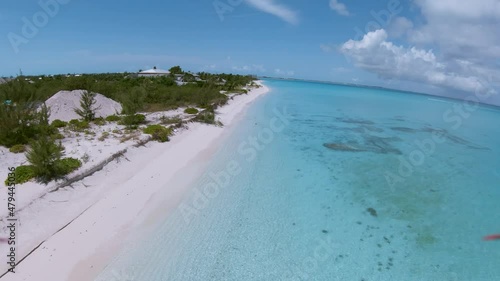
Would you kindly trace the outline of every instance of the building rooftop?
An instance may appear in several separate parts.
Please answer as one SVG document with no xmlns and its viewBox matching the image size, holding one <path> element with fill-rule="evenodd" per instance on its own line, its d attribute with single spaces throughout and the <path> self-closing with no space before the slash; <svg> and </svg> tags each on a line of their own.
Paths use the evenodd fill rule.
<svg viewBox="0 0 500 281">
<path fill-rule="evenodd" d="M 152 68 L 154 69 L 145 70 L 138 73 L 143 74 L 169 74 L 171 73 L 167 70 L 160 69 L 156 69 Z"/>
</svg>

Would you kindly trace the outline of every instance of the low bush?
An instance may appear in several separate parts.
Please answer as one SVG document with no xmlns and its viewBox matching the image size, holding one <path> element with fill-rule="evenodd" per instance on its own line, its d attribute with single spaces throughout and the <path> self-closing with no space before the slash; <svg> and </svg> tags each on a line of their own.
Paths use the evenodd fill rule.
<svg viewBox="0 0 500 281">
<path fill-rule="evenodd" d="M 159 142 L 167 142 L 170 140 L 169 137 L 172 133 L 172 129 L 159 125 L 150 125 L 143 130 L 144 133 L 152 135 L 153 140 L 155 140 Z"/>
<path fill-rule="evenodd" d="M 51 125 L 52 127 L 57 128 L 63 128 L 67 126 L 68 124 L 67 122 L 57 119 L 55 120 L 51 123 Z"/>
<path fill-rule="evenodd" d="M 60 175 L 66 175 L 76 170 L 82 166 L 82 162 L 80 160 L 73 158 L 64 158 L 55 161 L 55 164 Z"/>
<path fill-rule="evenodd" d="M 5 185 L 8 187 L 9 183 L 22 184 L 27 182 L 35 178 L 35 174 L 33 168 L 33 166 L 17 166 L 12 176 L 10 174 L 9 176 L 5 181 Z"/>
<path fill-rule="evenodd" d="M 191 115 L 197 114 L 199 113 L 198 109 L 194 108 L 188 108 L 183 111 L 187 114 L 193 114 Z"/>
<path fill-rule="evenodd" d="M 10 152 L 18 154 L 18 153 L 22 153 L 26 151 L 26 149 L 25 145 L 19 144 L 17 144 L 13 146 L 9 149 Z"/>
<path fill-rule="evenodd" d="M 163 125 L 167 125 L 176 124 L 182 122 L 182 119 L 180 117 L 176 116 L 172 117 L 163 116 L 159 118 L 161 119 L 160 120 Z"/>
<path fill-rule="evenodd" d="M 100 118 L 95 118 L 93 121 L 94 124 L 98 126 L 104 126 L 106 124 L 106 120 L 103 119 L 105 118 L 98 117 Z"/>
<path fill-rule="evenodd" d="M 60 133 L 55 133 L 57 134 L 52 134 L 51 137 L 53 140 L 61 140 L 65 138 L 65 136 Z"/>
<path fill-rule="evenodd" d="M 109 137 L 109 133 L 107 132 L 103 132 L 102 135 L 97 139 L 102 142 L 103 141 Z"/>
<path fill-rule="evenodd" d="M 133 115 L 127 115 L 123 117 L 120 123 L 121 124 L 127 126 L 127 128 L 135 129 L 139 125 L 144 123 L 146 119 L 146 118 L 144 115 L 140 114 L 137 114 Z"/>
<path fill-rule="evenodd" d="M 105 119 L 106 121 L 111 122 L 117 122 L 121 120 L 121 117 L 120 117 L 116 115 L 109 115 L 111 116 L 107 116 Z"/>
<path fill-rule="evenodd" d="M 90 128 L 90 124 L 86 121 L 82 121 L 75 119 L 74 119 L 70 121 L 69 124 L 70 129 L 76 132 L 81 132 L 89 128 Z"/>
<path fill-rule="evenodd" d="M 248 94 L 248 90 L 244 89 L 236 89 L 232 91 L 232 93 L 239 94 Z"/>
<path fill-rule="evenodd" d="M 192 121 L 197 122 L 213 125 L 220 126 L 220 127 L 223 126 L 222 122 L 219 121 L 215 119 L 216 117 L 216 115 L 214 111 L 212 110 L 205 110 L 201 112 L 192 119 Z"/>
</svg>

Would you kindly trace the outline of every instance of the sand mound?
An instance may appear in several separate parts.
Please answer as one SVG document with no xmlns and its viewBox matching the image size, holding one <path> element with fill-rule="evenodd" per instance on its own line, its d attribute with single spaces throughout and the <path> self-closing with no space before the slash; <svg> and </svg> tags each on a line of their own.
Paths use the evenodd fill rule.
<svg viewBox="0 0 500 281">
<path fill-rule="evenodd" d="M 80 100 L 83 90 L 75 90 L 73 91 L 60 91 L 47 100 L 46 105 L 51 109 L 50 122 L 57 119 L 64 121 L 69 121 L 73 119 L 78 119 L 81 117 L 73 111 L 76 108 L 80 108 Z M 106 117 L 114 114 L 118 114 L 122 111 L 122 107 L 119 103 L 100 94 L 96 94 L 96 102 L 95 107 L 98 108 L 96 112 L 96 117 Z"/>
</svg>

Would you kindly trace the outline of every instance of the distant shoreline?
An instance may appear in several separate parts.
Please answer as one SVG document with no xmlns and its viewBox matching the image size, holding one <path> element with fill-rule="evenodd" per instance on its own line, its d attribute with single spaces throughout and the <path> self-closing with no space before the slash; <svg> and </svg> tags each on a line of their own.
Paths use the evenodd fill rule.
<svg viewBox="0 0 500 281">
<path fill-rule="evenodd" d="M 321 84 L 342 86 L 354 88 L 360 88 L 375 89 L 393 92 L 400 94 L 407 94 L 423 96 L 435 98 L 448 100 L 456 102 L 465 102 L 465 100 L 457 98 L 429 94 L 427 93 L 417 92 L 405 90 L 401 90 L 392 88 L 387 88 L 380 86 L 365 85 L 363 84 L 345 83 L 328 81 L 318 80 L 305 79 L 291 78 L 285 78 L 265 76 L 258 76 L 259 79 L 280 80 L 287 81 L 291 81 L 311 83 Z M 500 110 L 500 105 L 491 104 L 480 102 L 478 104 L 485 107 L 490 107 L 491 109 Z"/>
</svg>

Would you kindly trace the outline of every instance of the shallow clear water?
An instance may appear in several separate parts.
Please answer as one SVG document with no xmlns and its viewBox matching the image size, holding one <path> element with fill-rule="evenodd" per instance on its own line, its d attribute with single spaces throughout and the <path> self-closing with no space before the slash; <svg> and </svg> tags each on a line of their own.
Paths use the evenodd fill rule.
<svg viewBox="0 0 500 281">
<path fill-rule="evenodd" d="M 256 102 L 217 154 L 206 173 L 180 207 L 161 224 L 151 237 L 147 237 L 134 248 L 127 249 L 102 273 L 98 280 L 241 280 L 500 280 L 500 243 L 482 241 L 482 236 L 500 232 L 500 147 L 500 110 L 482 107 L 462 115 L 448 112 L 461 102 L 382 90 L 313 83 L 268 80 L 267 84 L 274 90 Z M 287 116 L 284 124 L 275 111 L 283 112 L 286 107 Z M 251 148 L 252 137 L 260 138 L 257 148 Z M 210 175 L 224 175 L 235 174 L 215 180 Z"/>
</svg>

